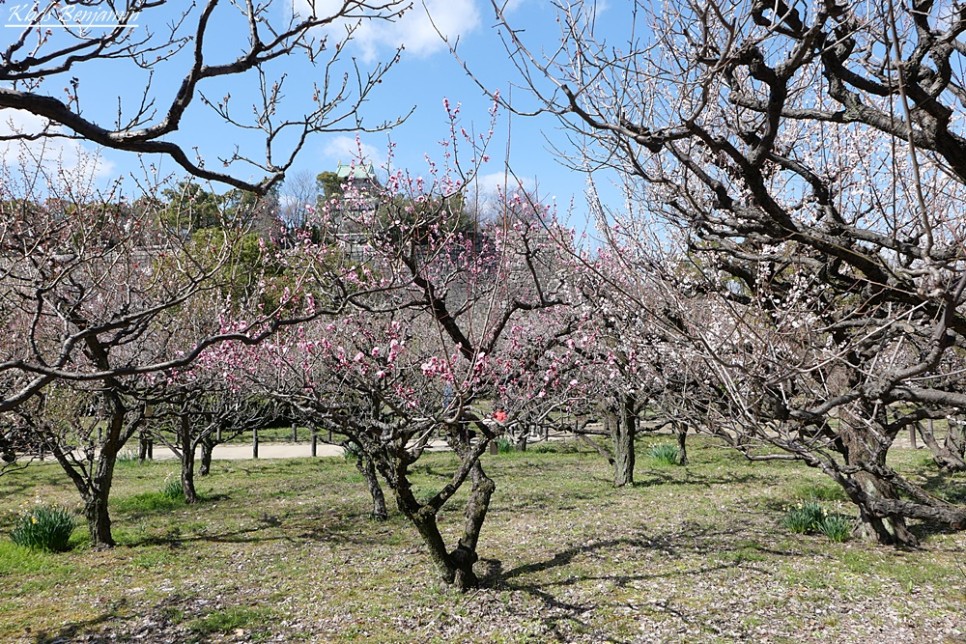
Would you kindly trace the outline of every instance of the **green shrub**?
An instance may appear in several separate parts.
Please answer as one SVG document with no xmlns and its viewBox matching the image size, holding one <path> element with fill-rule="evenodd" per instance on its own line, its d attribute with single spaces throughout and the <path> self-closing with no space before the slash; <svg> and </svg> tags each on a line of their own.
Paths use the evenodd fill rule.
<svg viewBox="0 0 966 644">
<path fill-rule="evenodd" d="M 660 463 L 666 465 L 679 465 L 679 451 L 677 447 L 673 445 L 664 443 L 652 446 L 649 452 L 650 457 Z"/>
<path fill-rule="evenodd" d="M 185 497 L 183 487 L 180 478 L 167 478 L 163 487 L 161 493 L 165 498 L 177 501 L 183 501 Z"/>
<path fill-rule="evenodd" d="M 844 542 L 851 536 L 852 528 L 852 520 L 844 515 L 835 514 L 825 516 L 821 521 L 817 527 L 818 532 L 822 533 L 831 541 L 838 543 Z"/>
<path fill-rule="evenodd" d="M 513 441 L 507 437 L 501 435 L 496 441 L 498 453 L 502 454 L 509 453 L 515 451 L 515 446 Z"/>
<path fill-rule="evenodd" d="M 802 534 L 813 533 L 818 531 L 820 524 L 826 516 L 826 511 L 821 505 L 815 502 L 807 501 L 809 502 L 801 502 L 788 509 L 782 522 L 784 526 L 792 532 Z"/>
<path fill-rule="evenodd" d="M 812 501 L 798 503 L 787 511 L 782 523 L 788 529 L 792 532 L 802 534 L 812 534 L 819 533 L 824 535 L 833 542 L 844 542 L 850 537 L 852 529 L 852 521 L 849 517 L 839 514 L 829 514 L 821 504 Z"/>
<path fill-rule="evenodd" d="M 20 515 L 10 536 L 13 542 L 19 545 L 36 550 L 42 550 L 56 552 L 62 552 L 69 549 L 69 539 L 76 525 L 73 515 L 64 508 L 53 506 L 38 506 Z"/>
</svg>

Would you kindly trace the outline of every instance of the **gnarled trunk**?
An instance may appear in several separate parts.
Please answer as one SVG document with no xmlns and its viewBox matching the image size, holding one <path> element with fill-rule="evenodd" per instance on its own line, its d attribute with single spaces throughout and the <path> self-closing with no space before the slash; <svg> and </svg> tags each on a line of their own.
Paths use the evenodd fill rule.
<svg viewBox="0 0 966 644">
<path fill-rule="evenodd" d="M 965 444 L 962 427 L 958 423 L 950 422 L 949 430 L 943 444 L 939 444 L 934 433 L 933 421 L 929 419 L 925 426 L 919 423 L 919 432 L 930 451 L 936 464 L 944 471 L 949 472 L 966 470 L 966 460 L 964 460 L 963 448 Z"/>
<path fill-rule="evenodd" d="M 437 516 L 439 507 L 419 502 L 414 496 L 408 479 L 407 464 L 400 462 L 393 464 L 382 462 L 379 466 L 383 473 L 392 472 L 387 478 L 394 493 L 399 510 L 415 525 L 426 546 L 441 581 L 447 585 L 453 585 L 462 590 L 472 589 L 480 583 L 472 567 L 478 560 L 477 543 L 496 484 L 486 475 L 478 459 L 469 467 L 469 477 L 472 482 L 472 488 L 464 512 L 464 523 L 463 534 L 454 550 L 449 551 L 438 527 Z"/>
<path fill-rule="evenodd" d="M 844 490 L 858 508 L 866 536 L 873 537 L 880 543 L 888 545 L 899 545 L 914 547 L 918 545 L 918 539 L 908 528 L 902 515 L 895 513 L 885 513 L 877 508 L 877 501 L 894 501 L 899 499 L 898 491 L 893 483 L 885 478 L 875 475 L 874 471 L 884 466 L 887 450 L 881 448 L 874 451 L 869 446 L 877 444 L 877 437 L 868 434 L 864 429 L 847 426 L 844 421 L 839 432 L 845 447 L 847 465 L 858 469 L 845 479 Z"/>
<path fill-rule="evenodd" d="M 198 497 L 196 489 L 194 475 L 195 447 L 192 443 L 188 448 L 182 450 L 182 455 L 181 482 L 185 503 L 190 504 L 198 503 Z"/>
<path fill-rule="evenodd" d="M 143 415 L 129 427 L 125 428 L 127 410 L 116 392 L 108 392 L 107 397 L 109 410 L 107 430 L 99 447 L 99 452 L 94 461 L 92 449 L 89 453 L 89 464 L 87 468 L 78 467 L 75 461 L 59 448 L 55 449 L 54 455 L 79 491 L 84 502 L 84 513 L 90 536 L 91 547 L 95 549 L 106 549 L 116 545 L 112 535 L 109 511 L 109 500 L 118 453 L 143 420 Z"/>
<path fill-rule="evenodd" d="M 480 463 L 476 461 L 471 472 L 472 484 L 472 490 L 464 512 L 464 531 L 456 549 L 450 555 L 456 568 L 454 583 L 459 589 L 464 590 L 476 587 L 478 583 L 478 579 L 473 571 L 473 566 L 479 558 L 476 551 L 479 537 L 489 506 L 492 495 L 495 490 L 495 484 L 485 473 Z"/>
<path fill-rule="evenodd" d="M 966 455 L 966 432 L 964 432 L 963 425 L 959 422 L 953 421 L 949 421 L 949 428 L 944 443 L 948 451 L 954 454 L 963 465 L 959 470 L 966 469 L 966 461 L 963 460 Z"/>
<path fill-rule="evenodd" d="M 84 514 L 89 533 L 91 548 L 96 549 L 112 548 L 115 544 L 111 530 L 111 521 L 109 513 L 109 498 L 117 452 L 106 442 L 102 447 L 96 461 L 89 462 L 89 469 L 78 467 L 77 463 L 57 445 L 53 449 L 53 454 L 80 494 L 84 503 Z"/>
<path fill-rule="evenodd" d="M 109 511 L 109 499 L 117 457 L 125 438 L 122 432 L 123 426 L 124 410 L 113 412 L 107 435 L 93 468 L 93 476 L 89 478 L 71 476 L 84 501 L 84 514 L 87 522 L 92 549 L 100 549 L 110 548 L 116 545 L 112 535 Z M 63 461 L 58 455 L 58 459 L 63 465 Z"/>
</svg>

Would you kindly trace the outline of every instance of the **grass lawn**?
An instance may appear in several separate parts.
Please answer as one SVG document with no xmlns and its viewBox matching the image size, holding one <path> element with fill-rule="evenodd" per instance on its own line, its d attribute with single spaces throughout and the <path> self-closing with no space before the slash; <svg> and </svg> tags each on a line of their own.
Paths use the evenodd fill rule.
<svg viewBox="0 0 966 644">
<path fill-rule="evenodd" d="M 38 465 L 0 477 L 0 641 L 47 642 L 78 641 L 535 642 L 558 641 L 601 642 L 966 642 L 966 535 L 915 527 L 924 540 L 921 550 L 901 551 L 855 540 L 834 544 L 823 536 L 791 534 L 780 524 L 786 508 L 802 500 L 817 500 L 833 512 L 855 514 L 836 489 L 819 474 L 793 462 L 751 463 L 707 440 L 691 440 L 689 467 L 662 465 L 647 455 L 657 438 L 640 439 L 636 486 L 614 490 L 608 465 L 599 455 L 567 443 L 552 444 L 553 451 L 487 455 L 485 465 L 498 486 L 479 546 L 486 587 L 464 594 L 439 586 L 415 530 L 396 513 L 384 524 L 369 520 L 366 488 L 352 464 L 339 459 L 214 462 L 211 475 L 198 481 L 205 501 L 191 508 L 160 494 L 167 478 L 176 475 L 175 463 L 122 464 L 117 473 L 111 510 L 119 546 L 109 553 L 87 550 L 85 528 L 73 532 L 74 549 L 64 554 L 35 553 L 12 544 L 7 537 L 20 508 L 39 499 L 78 508 L 77 494 L 54 464 Z M 966 475 L 939 479 L 922 452 L 900 451 L 902 468 L 927 476 L 934 487 L 961 501 Z M 431 453 L 417 464 L 417 488 L 427 492 L 443 484 L 452 455 Z M 442 514 L 450 538 L 460 526 L 459 504 Z"/>
</svg>

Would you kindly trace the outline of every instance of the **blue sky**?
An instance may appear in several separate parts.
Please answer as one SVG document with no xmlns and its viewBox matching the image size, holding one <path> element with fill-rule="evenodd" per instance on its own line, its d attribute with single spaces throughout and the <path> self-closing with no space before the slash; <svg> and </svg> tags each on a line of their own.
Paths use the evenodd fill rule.
<svg viewBox="0 0 966 644">
<path fill-rule="evenodd" d="M 414 111 L 406 122 L 387 133 L 358 135 L 365 151 L 377 165 L 384 164 L 390 138 L 394 144 L 394 164 L 417 175 L 426 172 L 425 155 L 440 158 L 439 141 L 448 135 L 443 98 L 461 105 L 461 125 L 470 131 L 485 132 L 490 128 L 490 100 L 463 70 L 434 29 L 434 22 L 458 47 L 459 54 L 488 89 L 530 104 L 500 40 L 490 0 L 417 0 L 413 9 L 397 22 L 363 23 L 343 54 L 364 70 L 391 57 L 397 45 L 405 46 L 402 57 L 360 111 L 369 125 Z M 502 183 L 505 163 L 543 198 L 555 198 L 562 214 L 573 207 L 572 225 L 583 229 L 587 210 L 584 198 L 586 178 L 564 166 L 550 148 L 554 144 L 568 146 L 558 123 L 553 117 L 513 117 L 501 110 L 489 152 L 491 159 L 482 170 L 483 182 L 490 186 Z M 120 105 L 127 114 L 140 102 L 145 72 L 124 60 L 85 65 L 60 78 L 47 81 L 44 90 L 56 95 L 72 76 L 79 79 L 79 100 L 85 114 L 110 126 Z M 242 150 L 260 151 L 259 142 L 222 123 L 199 103 L 190 110 L 175 140 L 198 151 L 210 164 L 237 145 Z M 357 146 L 354 132 L 316 135 L 302 151 L 290 174 L 314 174 L 350 160 Z M 290 56 L 268 70 L 278 79 L 285 73 L 281 117 L 304 109 L 322 70 Z M 551 46 L 559 29 L 547 0 L 513 0 L 506 10 L 512 22 L 524 31 L 529 42 Z M 233 111 L 244 119 L 258 90 L 258 78 L 247 76 L 201 86 L 213 101 L 230 94 Z M 245 30 L 225 12 L 205 47 L 213 63 L 231 59 Z M 156 67 L 152 91 L 160 106 L 171 99 L 185 66 L 186 52 Z M 102 150 L 97 166 L 100 181 L 120 175 L 143 174 L 142 161 L 128 154 Z M 164 17 L 155 13 L 142 16 L 137 34 L 163 30 Z M 90 147 L 63 143 L 56 150 L 69 166 Z M 172 160 L 144 158 L 162 174 L 178 171 Z M 282 0 L 272 10 L 305 10 L 306 0 Z M 15 28 L 0 29 L 0 47 L 20 34 Z M 17 116 L 15 126 L 30 127 L 29 118 Z M 256 179 L 259 172 L 239 168 L 238 173 Z M 12 153 L 9 147 L 0 149 L 8 158 Z M 336 26 L 330 38 L 345 26 Z M 319 7 L 334 0 L 319 0 Z M 11 121 L 9 112 L 1 120 Z"/>
</svg>

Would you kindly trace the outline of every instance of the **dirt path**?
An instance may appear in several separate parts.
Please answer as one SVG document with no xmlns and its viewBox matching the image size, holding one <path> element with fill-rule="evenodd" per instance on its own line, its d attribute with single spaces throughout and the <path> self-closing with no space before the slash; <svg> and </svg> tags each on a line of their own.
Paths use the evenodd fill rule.
<svg viewBox="0 0 966 644">
<path fill-rule="evenodd" d="M 311 458 L 311 444 L 307 442 L 295 443 L 259 443 L 259 459 Z M 215 447 L 212 456 L 213 460 L 251 460 L 253 456 L 253 449 L 251 444 L 223 444 Z M 344 449 L 340 446 L 321 442 L 317 444 L 316 457 L 340 457 L 344 455 Z M 155 445 L 153 449 L 153 461 L 177 460 L 177 456 L 167 447 Z M 444 441 L 432 441 L 427 451 L 443 451 L 449 449 Z"/>
<path fill-rule="evenodd" d="M 288 442 L 279 442 L 275 443 L 259 443 L 259 459 L 274 459 L 311 458 L 311 444 L 307 442 L 292 443 Z M 213 460 L 252 460 L 252 444 L 223 444 L 214 447 Z M 316 457 L 341 457 L 345 453 L 341 446 L 321 442 L 317 444 Z M 169 448 L 156 445 L 153 450 L 153 460 L 165 461 L 178 459 Z M 894 446 L 898 448 L 911 448 L 908 432 L 903 432 L 895 438 Z M 430 445 L 429 451 L 444 451 L 448 449 L 445 442 L 437 440 Z M 572 435 L 550 435 L 550 440 L 559 440 L 572 437 Z M 649 435 L 665 434 L 667 431 L 649 432 Z M 924 449 L 921 439 L 918 443 L 918 449 Z"/>
<path fill-rule="evenodd" d="M 294 443 L 289 442 L 259 443 L 259 459 L 311 458 L 311 444 L 307 442 Z M 213 460 L 249 460 L 253 458 L 253 449 L 251 444 L 222 444 L 215 447 L 212 456 Z M 319 442 L 316 451 L 316 457 L 340 457 L 345 454 L 342 446 Z M 177 460 L 177 456 L 167 447 L 155 445 L 153 449 L 153 461 Z M 445 441 L 436 439 L 430 442 L 427 451 L 433 452 L 448 451 L 449 448 Z M 556 441 L 572 438 L 572 435 L 564 434 L 557 435 L 551 434 L 547 440 Z M 543 439 L 531 439 L 530 445 L 538 444 Z"/>
<path fill-rule="evenodd" d="M 259 448 L 259 459 L 311 458 L 311 443 L 260 443 Z M 253 458 L 253 450 L 251 445 L 219 445 L 214 448 L 212 456 L 213 460 L 249 460 Z M 319 443 L 317 447 L 317 457 L 329 457 L 342 456 L 344 452 L 341 446 Z M 153 459 L 161 461 L 177 459 L 176 455 L 168 448 L 156 445 L 153 450 Z"/>
</svg>

